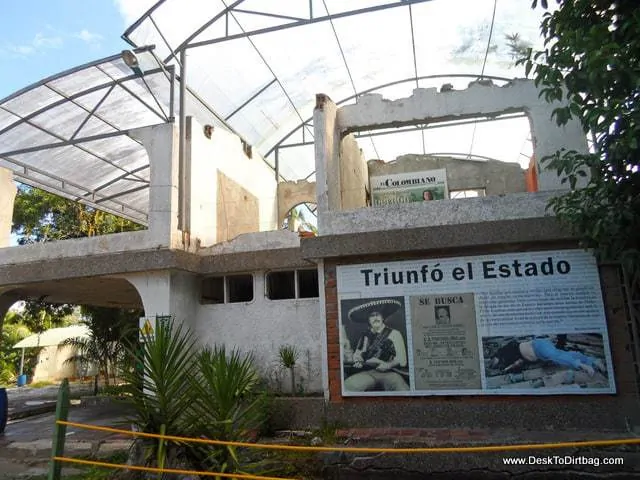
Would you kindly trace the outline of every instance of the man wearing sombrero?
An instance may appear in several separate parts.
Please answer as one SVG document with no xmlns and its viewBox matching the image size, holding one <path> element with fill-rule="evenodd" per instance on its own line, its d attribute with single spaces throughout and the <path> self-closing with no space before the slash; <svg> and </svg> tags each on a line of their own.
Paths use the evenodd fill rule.
<svg viewBox="0 0 640 480">
<path fill-rule="evenodd" d="M 352 321 L 360 323 L 368 322 L 369 328 L 359 340 L 353 355 L 353 367 L 361 371 L 346 378 L 344 386 L 346 391 L 400 391 L 409 390 L 409 386 L 401 372 L 407 365 L 407 356 L 404 341 L 400 332 L 386 325 L 385 320 L 402 307 L 401 301 L 393 299 L 377 299 L 351 308 L 348 313 L 348 318 Z"/>
</svg>

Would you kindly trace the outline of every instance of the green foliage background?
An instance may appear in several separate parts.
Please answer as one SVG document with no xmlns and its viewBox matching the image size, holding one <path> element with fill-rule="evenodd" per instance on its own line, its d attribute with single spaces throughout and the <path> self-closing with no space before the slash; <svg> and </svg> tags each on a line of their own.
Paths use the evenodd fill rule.
<svg viewBox="0 0 640 480">
<path fill-rule="evenodd" d="M 566 105 L 554 109 L 553 116 L 559 125 L 564 125 L 572 118 L 578 119 L 593 142 L 593 152 L 585 155 L 572 151 L 561 151 L 546 160 L 547 166 L 566 176 L 572 191 L 552 200 L 550 206 L 559 219 L 581 238 L 583 246 L 594 249 L 602 261 L 620 261 L 626 268 L 637 272 L 640 266 L 640 10 L 636 1 L 557 0 L 557 9 L 545 12 L 540 31 L 545 39 L 544 50 L 534 52 L 530 50 L 519 62 L 525 65 L 527 75 L 531 74 L 547 102 L 565 101 Z M 577 188 L 579 179 L 589 177 L 586 188 Z M 540 7 L 549 8 L 547 0 L 540 0 Z M 532 6 L 538 8 L 538 0 L 534 0 Z"/>
</svg>

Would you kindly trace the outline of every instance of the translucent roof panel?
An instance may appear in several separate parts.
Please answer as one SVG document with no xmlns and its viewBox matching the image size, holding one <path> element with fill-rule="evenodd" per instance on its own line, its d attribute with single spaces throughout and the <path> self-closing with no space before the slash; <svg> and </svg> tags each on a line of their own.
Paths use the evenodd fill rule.
<svg viewBox="0 0 640 480">
<path fill-rule="evenodd" d="M 125 32 L 124 37 L 136 46 L 154 44 L 159 55 L 169 64 L 176 64 L 181 52 L 187 52 L 186 82 L 235 129 L 274 165 L 275 150 L 286 143 L 285 138 L 312 117 L 316 93 L 326 93 L 338 104 L 346 99 L 391 83 L 396 86 L 383 89 L 389 99 L 407 97 L 415 87 L 427 87 L 427 77 L 439 75 L 441 83 L 446 75 L 465 75 L 463 88 L 479 76 L 513 78 L 524 76 L 522 69 L 514 66 L 512 45 L 539 46 L 540 9 L 532 10 L 529 2 L 517 0 L 352 0 L 281 0 L 272 3 L 261 0 L 197 0 L 188 4 L 178 0 L 159 0 Z M 280 163 L 281 175 L 288 179 L 304 178 L 315 170 L 313 155 L 302 155 L 297 160 Z M 312 141 L 312 127 L 307 125 L 306 143 Z M 513 158 L 513 152 L 504 151 L 500 157 Z M 397 142 L 405 142 L 408 137 L 404 134 Z M 417 145 L 423 150 L 421 133 Z M 405 147 L 414 149 L 412 140 Z"/>
<path fill-rule="evenodd" d="M 147 153 L 142 144 L 128 135 L 131 129 L 171 122 L 179 116 L 178 94 L 179 84 L 169 71 L 147 48 L 136 50 L 141 69 L 136 71 L 127 66 L 119 55 L 92 62 L 43 80 L 0 101 L 0 166 L 11 169 L 20 181 L 144 224 L 148 223 L 150 166 Z M 188 89 L 186 103 L 189 114 L 195 116 L 199 122 L 228 129 L 227 124 Z M 170 107 L 172 87 L 174 108 Z"/>
</svg>

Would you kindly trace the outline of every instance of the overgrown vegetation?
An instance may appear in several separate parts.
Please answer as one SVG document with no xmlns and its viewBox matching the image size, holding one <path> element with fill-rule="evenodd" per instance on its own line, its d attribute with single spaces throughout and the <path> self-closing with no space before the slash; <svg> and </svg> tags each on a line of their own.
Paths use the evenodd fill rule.
<svg viewBox="0 0 640 480">
<path fill-rule="evenodd" d="M 223 347 L 197 348 L 193 333 L 169 320 L 159 321 L 153 333 L 143 335 L 140 350 L 129 352 L 137 358 L 138 369 L 125 375 L 128 385 L 126 392 L 131 399 L 134 413 L 128 420 L 140 431 L 186 437 L 246 442 L 254 439 L 267 420 L 267 404 L 265 396 L 259 390 L 259 377 L 252 358 L 235 350 L 228 351 Z M 141 439 L 136 442 L 135 464 L 235 473 L 251 473 L 264 472 L 269 468 L 263 459 L 250 454 L 247 450 L 232 446 L 198 444 L 152 439 Z"/>
<path fill-rule="evenodd" d="M 601 260 L 621 262 L 630 271 L 638 272 L 640 265 L 640 68 L 640 10 L 634 1 L 557 0 L 558 8 L 544 14 L 541 30 L 544 40 L 544 51 L 530 51 L 518 62 L 525 65 L 527 75 L 531 74 L 547 102 L 563 101 L 567 104 L 554 109 L 553 116 L 559 125 L 565 125 L 571 118 L 577 118 L 593 142 L 593 152 L 588 154 L 564 150 L 547 159 L 542 159 L 548 166 L 567 178 L 572 191 L 552 199 L 550 206 L 559 219 L 580 237 L 584 247 L 593 248 Z M 534 0 L 532 6 L 548 9 L 547 0 Z M 586 188 L 577 188 L 579 179 L 588 177 Z"/>
<path fill-rule="evenodd" d="M 6 317 L 2 330 L 2 334 L 0 346 L 0 386 L 5 385 L 15 385 L 22 353 L 20 349 L 14 349 L 11 347 L 32 333 L 25 324 L 21 315 L 16 312 L 9 312 Z M 25 351 L 25 357 L 24 372 L 30 374 L 33 370 L 39 349 L 29 349 Z"/>
<path fill-rule="evenodd" d="M 99 378 L 102 377 L 105 386 L 115 385 L 119 373 L 130 367 L 126 352 L 126 345 L 136 345 L 138 334 L 137 322 L 142 313 L 137 310 L 130 310 L 101 307 L 82 307 L 81 311 L 83 315 L 81 322 L 89 328 L 89 337 L 84 337 L 67 339 L 63 344 L 74 348 L 76 353 L 68 358 L 65 362 L 84 366 L 86 370 L 91 366 L 95 366 L 96 372 L 94 379 L 94 395 L 98 394 L 99 386 Z"/>
<path fill-rule="evenodd" d="M 296 391 L 295 374 L 295 367 L 298 360 L 300 356 L 300 352 L 295 345 L 282 345 L 279 349 L 279 360 L 280 366 L 289 370 L 290 378 L 291 394 L 294 394 Z"/>
</svg>

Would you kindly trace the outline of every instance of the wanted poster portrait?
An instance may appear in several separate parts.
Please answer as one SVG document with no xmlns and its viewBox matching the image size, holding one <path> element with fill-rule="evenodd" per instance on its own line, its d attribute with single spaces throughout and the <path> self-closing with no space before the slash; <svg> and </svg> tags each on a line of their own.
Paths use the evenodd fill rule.
<svg viewBox="0 0 640 480">
<path fill-rule="evenodd" d="M 438 390 L 481 389 L 481 381 L 476 319 L 473 293 L 457 293 L 453 294 L 423 295 L 410 297 L 410 303 L 413 335 L 414 373 L 416 390 Z"/>
</svg>

